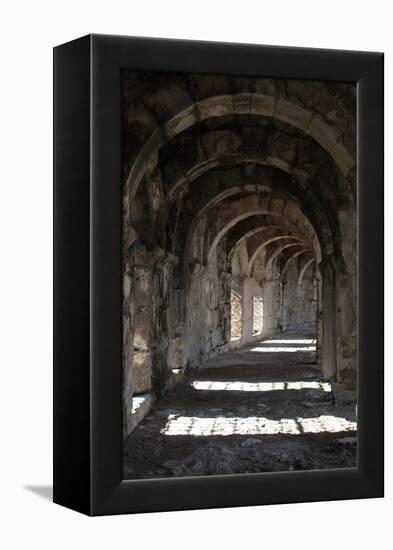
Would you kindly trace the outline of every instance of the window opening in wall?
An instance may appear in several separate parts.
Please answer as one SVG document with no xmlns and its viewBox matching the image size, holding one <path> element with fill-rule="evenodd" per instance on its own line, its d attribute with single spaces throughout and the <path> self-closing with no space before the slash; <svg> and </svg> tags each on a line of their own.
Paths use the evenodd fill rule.
<svg viewBox="0 0 393 550">
<path fill-rule="evenodd" d="M 231 292 L 231 341 L 235 341 L 241 339 L 242 333 L 242 311 L 241 296 L 233 290 Z"/>
<path fill-rule="evenodd" d="M 253 296 L 253 336 L 261 335 L 263 331 L 263 299 L 257 296 Z"/>
</svg>

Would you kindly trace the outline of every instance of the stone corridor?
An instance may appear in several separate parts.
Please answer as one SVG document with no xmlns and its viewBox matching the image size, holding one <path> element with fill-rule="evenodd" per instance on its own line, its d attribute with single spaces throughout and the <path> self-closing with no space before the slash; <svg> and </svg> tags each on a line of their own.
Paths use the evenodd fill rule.
<svg viewBox="0 0 393 550">
<path fill-rule="evenodd" d="M 335 403 L 330 383 L 322 381 L 320 372 L 316 364 L 316 335 L 308 330 L 283 332 L 259 342 L 220 355 L 196 369 L 154 406 L 149 415 L 138 425 L 125 442 L 124 455 L 124 475 L 125 479 L 246 473 L 345 467 L 356 466 L 356 417 L 354 404 Z"/>
<path fill-rule="evenodd" d="M 355 407 L 357 387 L 357 210 L 356 85 L 349 83 L 285 80 L 258 77 L 148 71 L 125 69 L 122 73 L 122 134 L 123 228 L 122 251 L 123 296 L 122 427 L 125 477 L 159 477 L 337 467 L 355 464 Z"/>
</svg>

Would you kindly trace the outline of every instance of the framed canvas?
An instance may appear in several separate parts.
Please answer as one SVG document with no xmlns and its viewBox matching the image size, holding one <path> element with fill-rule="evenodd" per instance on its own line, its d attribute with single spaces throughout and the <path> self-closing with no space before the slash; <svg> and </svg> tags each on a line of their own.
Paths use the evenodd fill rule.
<svg viewBox="0 0 393 550">
<path fill-rule="evenodd" d="M 383 494 L 383 54 L 378 53 L 216 43 L 98 35 L 90 35 L 54 48 L 54 502 L 89 515 L 96 515 L 378 497 Z"/>
</svg>

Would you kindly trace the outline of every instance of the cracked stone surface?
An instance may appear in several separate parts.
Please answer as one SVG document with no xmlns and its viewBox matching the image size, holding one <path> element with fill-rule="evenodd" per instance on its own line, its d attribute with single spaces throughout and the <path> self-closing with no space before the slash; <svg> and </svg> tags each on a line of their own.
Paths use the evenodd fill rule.
<svg viewBox="0 0 393 550">
<path fill-rule="evenodd" d="M 220 355 L 193 372 L 184 382 L 155 404 L 151 412 L 126 440 L 124 451 L 124 479 L 182 476 L 211 475 L 351 467 L 356 466 L 356 417 L 354 405 L 335 404 L 330 384 L 322 380 L 320 372 L 315 363 L 314 334 L 304 331 L 282 333 L 249 346 Z"/>
</svg>

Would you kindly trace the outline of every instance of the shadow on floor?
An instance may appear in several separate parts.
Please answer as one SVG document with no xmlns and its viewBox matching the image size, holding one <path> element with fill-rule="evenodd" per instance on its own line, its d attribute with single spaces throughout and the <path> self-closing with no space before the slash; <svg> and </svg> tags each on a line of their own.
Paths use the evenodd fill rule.
<svg viewBox="0 0 393 550">
<path fill-rule="evenodd" d="M 24 485 L 24 489 L 25 489 L 37 495 L 46 500 L 52 501 L 53 497 L 53 487 L 48 485 Z"/>
<path fill-rule="evenodd" d="M 150 413 L 131 434 L 125 443 L 123 468 L 124 478 L 128 479 L 282 471 L 354 467 L 356 463 L 356 413 L 354 404 L 340 405 L 335 403 L 330 383 L 322 381 L 322 374 L 315 363 L 315 340 L 303 331 L 291 331 L 242 348 L 219 355 L 188 374 L 184 381 L 156 403 Z"/>
</svg>

